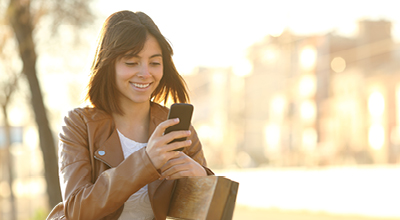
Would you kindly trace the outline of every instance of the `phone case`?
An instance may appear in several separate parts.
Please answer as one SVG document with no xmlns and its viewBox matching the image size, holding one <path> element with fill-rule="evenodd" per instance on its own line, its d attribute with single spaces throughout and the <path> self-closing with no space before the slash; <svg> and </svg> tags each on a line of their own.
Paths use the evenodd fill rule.
<svg viewBox="0 0 400 220">
<path fill-rule="evenodd" d="M 165 134 L 167 134 L 173 131 L 184 130 L 189 130 L 190 125 L 193 112 L 193 105 L 184 103 L 176 103 L 171 106 L 168 117 L 168 119 L 179 118 L 180 122 L 176 125 L 169 127 L 165 130 Z M 178 141 L 183 141 L 187 139 L 185 138 L 180 138 L 178 139 L 174 139 L 174 140 L 169 143 L 172 143 Z M 179 151 L 183 150 L 183 148 L 180 148 Z"/>
</svg>

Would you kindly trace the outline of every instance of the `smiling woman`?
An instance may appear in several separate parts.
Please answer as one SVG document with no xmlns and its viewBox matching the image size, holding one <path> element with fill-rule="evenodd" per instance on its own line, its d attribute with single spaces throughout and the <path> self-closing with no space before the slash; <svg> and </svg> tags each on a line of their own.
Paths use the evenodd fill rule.
<svg viewBox="0 0 400 220">
<path fill-rule="evenodd" d="M 92 67 L 87 97 L 93 106 L 73 109 L 66 117 L 60 134 L 59 155 L 59 173 L 63 202 L 56 206 L 47 219 L 146 219 L 166 219 L 172 191 L 176 180 L 183 177 L 213 175 L 212 171 L 207 168 L 201 144 L 193 127 L 188 130 L 171 132 L 164 135 L 167 128 L 180 122 L 175 119 L 167 119 L 169 109 L 159 104 L 170 99 L 174 102 L 188 102 L 189 98 L 184 80 L 177 71 L 172 60 L 172 49 L 150 17 L 141 12 L 120 11 L 113 14 L 105 21 L 100 35 L 95 57 Z M 186 137 L 185 141 L 171 143 L 174 139 Z M 184 147 L 184 150 L 179 152 L 173 150 Z"/>
<path fill-rule="evenodd" d="M 129 109 L 131 105 L 135 105 L 139 103 L 146 102 L 150 99 L 153 92 L 158 86 L 160 81 L 163 76 L 163 72 L 162 51 L 156 39 L 151 35 L 149 35 L 142 50 L 137 55 L 125 55 L 121 58 L 117 59 L 115 66 L 116 84 L 116 88 L 121 94 L 119 102 L 123 108 Z"/>
</svg>

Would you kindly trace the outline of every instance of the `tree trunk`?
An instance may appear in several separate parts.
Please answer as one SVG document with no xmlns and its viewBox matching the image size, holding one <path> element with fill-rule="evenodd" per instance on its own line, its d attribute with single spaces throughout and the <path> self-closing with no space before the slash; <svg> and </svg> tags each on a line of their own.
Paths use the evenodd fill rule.
<svg viewBox="0 0 400 220">
<path fill-rule="evenodd" d="M 16 204 L 14 195 L 13 190 L 13 186 L 12 184 L 14 180 L 13 165 L 13 158 L 11 154 L 11 137 L 10 126 L 8 120 L 7 104 L 6 106 L 2 106 L 3 113 L 4 119 L 5 139 L 6 140 L 5 144 L 6 148 L 6 164 L 8 171 L 8 180 L 10 192 L 10 198 L 11 212 L 10 219 L 12 220 L 16 220 Z"/>
<path fill-rule="evenodd" d="M 19 51 L 23 66 L 23 72 L 26 76 L 29 83 L 31 95 L 31 101 L 37 126 L 38 125 L 40 146 L 42 151 L 45 171 L 45 177 L 47 185 L 47 191 L 49 198 L 49 204 L 50 208 L 54 207 L 57 203 L 61 202 L 61 197 L 58 174 L 57 156 L 56 152 L 55 143 L 49 124 L 40 86 L 38 81 L 36 69 L 36 58 L 35 45 L 33 39 L 33 27 L 30 12 L 30 0 L 10 0 L 10 2 L 7 13 L 8 18 L 13 29 L 18 42 Z"/>
</svg>

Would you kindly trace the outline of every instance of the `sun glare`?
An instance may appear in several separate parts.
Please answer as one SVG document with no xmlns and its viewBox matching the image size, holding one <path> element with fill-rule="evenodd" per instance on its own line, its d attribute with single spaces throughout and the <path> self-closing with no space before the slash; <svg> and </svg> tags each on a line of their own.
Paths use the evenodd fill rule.
<svg viewBox="0 0 400 220">
<path fill-rule="evenodd" d="M 299 92 L 302 97 L 310 97 L 314 95 L 316 91 L 316 82 L 315 75 L 308 74 L 303 76 L 302 76 L 299 83 Z"/>
<path fill-rule="evenodd" d="M 370 145 L 373 149 L 378 150 L 382 148 L 384 144 L 385 140 L 385 131 L 382 125 L 378 124 L 374 124 L 376 125 L 372 125 L 369 129 L 368 136 L 368 140 Z"/>
<path fill-rule="evenodd" d="M 264 131 L 265 133 L 265 139 L 267 146 L 268 149 L 271 150 L 277 150 L 279 146 L 280 140 L 280 129 L 278 125 L 274 124 L 270 124 L 266 126 Z"/>
<path fill-rule="evenodd" d="M 385 101 L 383 95 L 379 92 L 374 92 L 369 96 L 368 103 L 368 107 L 370 114 L 374 117 L 379 117 L 383 115 L 385 107 Z"/>
<path fill-rule="evenodd" d="M 300 62 L 302 66 L 305 70 L 310 70 L 315 67 L 316 60 L 317 54 L 316 49 L 310 46 L 306 46 L 302 51 L 300 57 Z"/>
</svg>

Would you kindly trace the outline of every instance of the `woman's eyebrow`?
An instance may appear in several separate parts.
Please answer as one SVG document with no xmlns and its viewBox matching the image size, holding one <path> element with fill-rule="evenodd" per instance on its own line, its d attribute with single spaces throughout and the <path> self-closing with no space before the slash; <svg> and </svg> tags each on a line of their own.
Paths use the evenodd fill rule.
<svg viewBox="0 0 400 220">
<path fill-rule="evenodd" d="M 125 59 L 136 58 L 142 58 L 137 54 L 127 54 L 123 56 Z M 151 56 L 149 57 L 151 58 L 158 57 L 162 57 L 162 54 L 155 54 Z"/>
<path fill-rule="evenodd" d="M 162 54 L 155 54 L 150 57 L 151 58 L 158 57 L 162 57 Z"/>
</svg>

